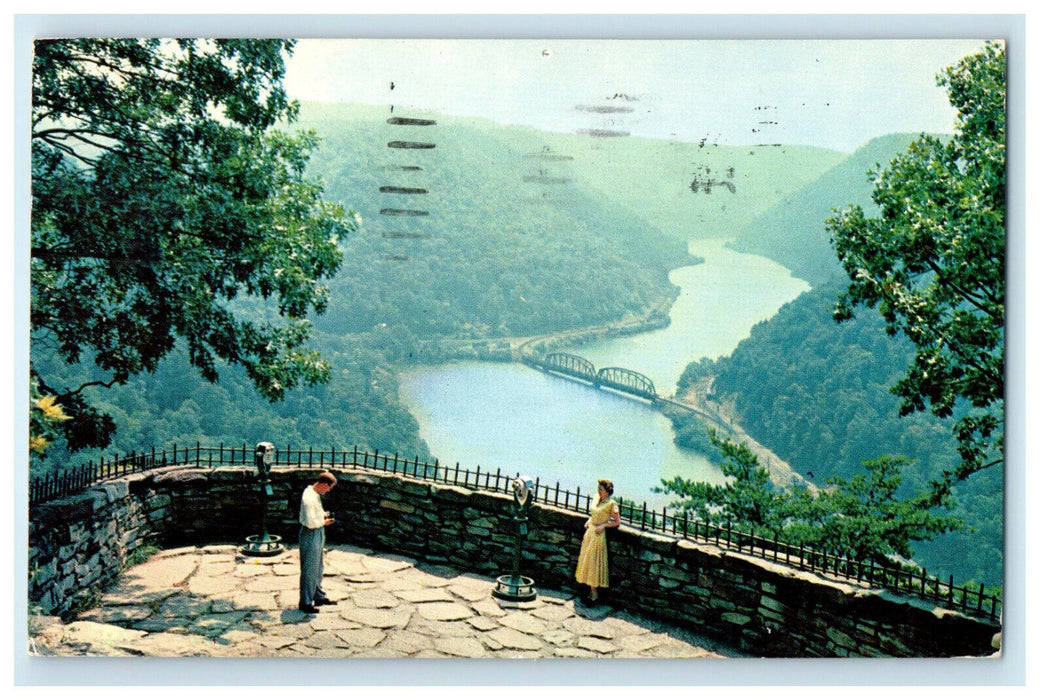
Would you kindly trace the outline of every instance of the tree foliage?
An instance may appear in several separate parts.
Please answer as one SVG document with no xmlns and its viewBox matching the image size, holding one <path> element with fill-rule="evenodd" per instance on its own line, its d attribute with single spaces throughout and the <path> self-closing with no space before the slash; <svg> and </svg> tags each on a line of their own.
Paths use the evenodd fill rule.
<svg viewBox="0 0 1047 700">
<path fill-rule="evenodd" d="M 902 466 L 910 460 L 893 456 L 882 456 L 862 463 L 863 471 L 846 480 L 831 476 L 826 488 L 813 495 L 810 491 L 797 491 L 792 494 L 789 504 L 793 520 L 787 529 L 788 536 L 823 551 L 852 556 L 859 560 L 872 559 L 882 561 L 893 554 L 910 559 L 914 554 L 913 542 L 930 540 L 945 532 L 962 528 L 961 520 L 938 510 L 925 507 L 923 494 L 908 498 L 899 497 L 898 490 L 903 484 Z"/>
<path fill-rule="evenodd" d="M 861 463 L 885 453 L 906 455 L 917 461 L 903 469 L 909 483 L 921 483 L 956 464 L 949 427 L 928 412 L 898 417 L 900 399 L 889 391 L 915 355 L 912 343 L 902 335 L 892 337 L 884 332 L 884 321 L 873 309 L 856 309 L 853 321 L 842 325 L 832 321 L 832 309 L 843 285 L 828 284 L 805 293 L 782 307 L 776 316 L 756 325 L 730 356 L 717 361 L 714 368 L 713 398 L 733 408 L 735 417 L 752 437 L 772 450 L 801 474 L 810 471 L 820 485 L 830 476 L 849 478 L 861 470 Z"/>
<path fill-rule="evenodd" d="M 670 480 L 662 479 L 655 492 L 682 495 L 682 500 L 674 502 L 672 506 L 700 519 L 722 524 L 730 523 L 750 527 L 760 536 L 771 537 L 782 531 L 788 516 L 787 508 L 788 496 L 771 482 L 769 472 L 759 465 L 759 459 L 745 445 L 733 443 L 729 440 L 718 438 L 713 431 L 708 431 L 709 439 L 722 457 L 720 468 L 730 481 L 724 485 L 715 485 L 700 481 L 695 481 L 677 476 Z"/>
<path fill-rule="evenodd" d="M 756 325 L 730 356 L 718 360 L 713 368 L 713 398 L 732 409 L 735 420 L 753 437 L 818 486 L 827 487 L 832 479 L 849 480 L 865 472 L 864 463 L 884 455 L 903 455 L 909 459 L 898 464 L 904 478 L 896 493 L 904 498 L 935 495 L 927 483 L 958 462 L 949 424 L 925 411 L 898 417 L 899 398 L 889 391 L 915 355 L 912 343 L 902 334 L 892 337 L 884 332 L 884 319 L 873 309 L 855 308 L 855 319 L 843 325 L 833 322 L 831 312 L 842 286 L 826 285 L 805 293 L 783 307 L 775 317 Z M 1002 470 L 988 468 L 954 485 L 949 494 L 955 505 L 949 512 L 966 523 L 965 527 L 913 545 L 915 559 L 932 568 L 966 579 L 999 584 L 1003 576 Z M 678 445 L 715 457 L 705 427 L 690 412 L 669 413 Z"/>
<path fill-rule="evenodd" d="M 283 134 L 274 127 L 297 118 L 297 107 L 283 91 L 284 52 L 292 52 L 294 42 L 269 40 L 60 39 L 36 41 L 33 69 L 31 312 L 34 355 L 50 353 L 69 364 L 92 361 L 105 375 L 89 384 L 120 385 L 137 373 L 154 371 L 179 337 L 185 340 L 190 363 L 209 381 L 217 381 L 219 362 L 241 366 L 260 393 L 270 400 L 280 400 L 288 387 L 325 381 L 329 371 L 325 361 L 306 345 L 311 330 L 305 315 L 325 310 L 328 293 L 321 281 L 335 272 L 342 261 L 337 243 L 356 228 L 356 221 L 344 208 L 323 201 L 321 183 L 304 174 L 317 140 L 313 133 Z M 108 445 L 115 425 L 110 417 L 94 409 L 83 396 L 84 386 L 55 386 L 33 366 L 40 392 L 54 396 L 70 419 L 60 425 L 71 448 Z"/>
<path fill-rule="evenodd" d="M 815 492 L 799 487 L 783 491 L 772 484 L 767 470 L 760 467 L 758 458 L 744 445 L 719 438 L 710 431 L 710 440 L 717 448 L 722 459 L 721 468 L 729 480 L 725 485 L 712 485 L 678 477 L 663 481 L 657 491 L 681 496 L 670 506 L 676 510 L 717 525 L 752 531 L 758 535 L 863 561 L 871 559 L 883 563 L 895 556 L 912 557 L 912 542 L 932 539 L 942 533 L 959 529 L 962 524 L 956 517 L 925 507 L 923 493 L 907 499 L 899 496 L 898 491 L 903 482 L 903 458 L 884 456 L 863 462 L 863 470 L 847 480 L 832 476 L 825 487 Z"/>
<path fill-rule="evenodd" d="M 404 338 L 403 330 L 430 347 L 437 338 L 492 338 L 542 334 L 575 327 L 612 323 L 626 317 L 645 313 L 654 303 L 673 294 L 668 271 L 691 262 L 685 242 L 668 237 L 614 199 L 600 194 L 563 165 L 566 183 L 546 186 L 524 181 L 543 161 L 529 156 L 542 148 L 546 133 L 443 115 L 431 115 L 438 124 L 406 134 L 433 141 L 436 147 L 409 155 L 416 171 L 393 170 L 400 161 L 386 143 L 405 137 L 404 127 L 387 124 L 388 109 L 338 105 L 303 105 L 301 123 L 323 135 L 323 144 L 310 166 L 327 182 L 330 197 L 358 200 L 363 221 L 362 234 L 345 243 L 346 266 L 331 284 L 332 304 L 316 329 L 330 334 L 367 333 L 379 326 Z M 571 169 L 592 149 L 590 137 L 571 135 L 556 151 L 572 154 Z M 381 193 L 380 187 L 392 184 L 426 189 L 425 195 Z M 406 217 L 382 215 L 385 208 L 426 210 L 428 217 Z M 541 200 L 546 189 L 554 189 L 552 202 Z"/>
<path fill-rule="evenodd" d="M 845 160 L 830 169 L 814 181 L 802 187 L 756 217 L 741 230 L 730 246 L 734 249 L 767 257 L 785 266 L 796 276 L 815 286 L 846 278 L 835 249 L 825 233 L 825 219 L 844 202 L 869 208 L 874 207 L 871 197 L 870 170 L 904 152 L 918 135 L 900 133 L 876 137 L 859 148 Z"/>
<path fill-rule="evenodd" d="M 850 319 L 856 306 L 878 307 L 892 335 L 901 331 L 915 344 L 915 356 L 902 379 L 891 390 L 902 398 L 901 414 L 928 409 L 940 418 L 950 417 L 959 405 L 973 406 L 953 427 L 961 459 L 958 467 L 946 472 L 937 485 L 932 501 L 944 497 L 950 485 L 979 470 L 1001 463 L 1003 444 L 1005 264 L 1006 61 L 1003 47 L 989 42 L 980 53 L 966 57 L 939 75 L 937 84 L 948 87 L 950 103 L 958 110 L 957 135 L 945 141 L 924 134 L 876 176 L 873 199 L 880 209 L 879 217 L 867 217 L 859 206 L 837 211 L 827 223 L 838 255 L 851 280 L 833 315 L 838 320 Z"/>
</svg>

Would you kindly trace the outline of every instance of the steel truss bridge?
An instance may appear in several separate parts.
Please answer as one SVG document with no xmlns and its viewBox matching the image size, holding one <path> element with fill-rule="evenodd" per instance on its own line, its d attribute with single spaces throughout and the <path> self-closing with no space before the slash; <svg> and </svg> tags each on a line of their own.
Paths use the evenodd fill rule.
<svg viewBox="0 0 1047 700">
<path fill-rule="evenodd" d="M 608 388 L 645 399 L 658 400 L 653 381 L 641 373 L 621 367 L 608 367 L 597 370 L 595 366 L 586 358 L 568 353 L 553 352 L 540 359 L 532 356 L 524 359 L 525 363 L 545 371 L 552 372 L 588 383 L 597 388 Z"/>
</svg>

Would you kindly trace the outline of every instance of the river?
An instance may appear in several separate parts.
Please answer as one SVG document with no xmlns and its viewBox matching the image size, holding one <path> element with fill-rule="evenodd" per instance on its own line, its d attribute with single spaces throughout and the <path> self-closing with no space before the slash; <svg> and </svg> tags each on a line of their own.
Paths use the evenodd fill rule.
<svg viewBox="0 0 1047 700">
<path fill-rule="evenodd" d="M 400 375 L 400 395 L 419 422 L 421 435 L 440 461 L 488 471 L 518 472 L 539 477 L 543 483 L 591 492 L 598 477 L 614 480 L 616 495 L 661 509 L 672 497 L 650 491 L 663 479 L 678 475 L 711 483 L 723 483 L 725 477 L 706 457 L 674 446 L 670 420 L 644 403 L 549 375 L 518 364 L 468 361 L 414 368 Z M 689 361 L 729 355 L 755 324 L 774 315 L 779 308 L 810 287 L 787 269 L 768 259 L 729 250 L 722 239 L 692 241 L 690 252 L 706 262 L 673 270 L 669 279 L 682 289 L 670 312 L 671 324 L 666 328 L 633 336 L 583 345 L 567 350 L 590 359 L 597 368 L 616 366 L 639 371 L 652 379 L 660 396 L 672 395 L 678 378 Z"/>
</svg>

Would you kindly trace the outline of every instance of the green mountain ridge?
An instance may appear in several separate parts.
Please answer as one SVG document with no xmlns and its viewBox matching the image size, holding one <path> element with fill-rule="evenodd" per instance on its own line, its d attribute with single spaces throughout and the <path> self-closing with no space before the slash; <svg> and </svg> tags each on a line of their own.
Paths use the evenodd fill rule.
<svg viewBox="0 0 1047 700">
<path fill-rule="evenodd" d="M 825 228 L 825 220 L 830 217 L 834 208 L 841 209 L 850 204 L 860 205 L 865 212 L 876 212 L 877 208 L 871 199 L 871 187 L 868 173 L 879 165 L 886 166 L 894 156 L 903 151 L 916 139 L 917 134 L 891 134 L 870 141 L 845 160 L 824 173 L 820 177 L 783 198 L 777 205 L 758 216 L 748 223 L 732 245 L 736 250 L 768 257 L 789 268 L 794 274 L 814 286 L 845 275 Z"/>
<path fill-rule="evenodd" d="M 482 337 L 538 333 L 640 312 L 655 299 L 675 293 L 667 279 L 668 270 L 690 260 L 683 243 L 669 239 L 642 220 L 595 193 L 569 185 L 556 191 L 557 204 L 536 203 L 550 188 L 525 179 L 538 171 L 525 157 L 533 142 L 516 140 L 514 149 L 492 134 L 498 127 L 437 119 L 433 127 L 390 126 L 381 110 L 327 106 L 304 111 L 301 126 L 318 129 L 325 145 L 315 158 L 316 172 L 326 180 L 330 197 L 356 207 L 364 220 L 361 234 L 346 243 L 346 262 L 375 272 L 370 278 L 347 270 L 331 283 L 332 306 L 317 325 L 327 333 L 366 332 L 378 325 L 402 327 L 417 337 L 443 336 Z M 391 149 L 388 142 L 434 143 L 433 149 Z M 416 195 L 381 191 L 394 188 L 422 192 Z M 426 212 L 414 217 L 404 212 Z"/>
<path fill-rule="evenodd" d="M 436 148 L 409 153 L 423 169 L 412 172 L 383 170 L 383 178 L 400 175 L 407 186 L 425 182 L 434 202 L 440 203 L 440 181 L 426 167 L 440 168 L 441 161 L 457 160 L 456 179 L 483 171 L 485 181 L 472 183 L 502 205 L 542 204 L 551 208 L 578 208 L 577 196 L 603 197 L 666 234 L 683 240 L 732 237 L 745 227 L 747 222 L 850 157 L 846 153 L 806 146 L 729 146 L 635 137 L 607 138 L 540 131 L 530 127 L 498 124 L 492 121 L 422 112 L 412 113 L 411 117 L 435 121 L 431 126 L 417 127 L 389 125 L 390 113 L 384 108 L 362 105 L 305 103 L 298 127 L 316 128 L 324 138 L 323 157 L 349 145 L 369 158 L 371 167 L 386 168 L 406 165 L 404 150 L 386 148 L 391 140 L 432 142 Z M 318 169 L 333 186 L 338 174 L 325 167 Z M 373 214 L 357 201 L 368 222 L 379 224 Z M 343 141 L 345 125 L 351 125 L 356 137 Z M 469 151 L 481 139 L 487 152 L 480 154 Z M 363 188 L 355 193 L 366 196 L 376 190 Z M 330 193 L 341 194 L 334 186 Z"/>
<path fill-rule="evenodd" d="M 912 344 L 903 337 L 888 337 L 882 317 L 871 309 L 840 325 L 832 320 L 832 308 L 847 282 L 823 223 L 833 209 L 856 203 L 871 215 L 878 210 L 871 200 L 872 185 L 867 172 L 905 149 L 917 135 L 897 134 L 873 140 L 849 158 L 754 220 L 731 247 L 775 259 L 815 287 L 783 307 L 776 316 L 757 325 L 729 357 L 719 359 L 711 370 L 719 396 L 733 404 L 746 431 L 801 473 L 810 472 L 818 484 L 830 476 L 850 477 L 860 469 L 861 461 L 889 453 L 914 459 L 906 471 L 906 486 L 910 491 L 959 461 L 949 424 L 925 412 L 899 417 L 900 398 L 889 392 L 915 354 Z M 1002 472 L 997 470 L 979 475 L 956 490 L 956 512 L 972 530 L 949 533 L 915 547 L 919 559 L 935 569 L 996 585 L 1002 582 L 1003 559 Z"/>
<path fill-rule="evenodd" d="M 753 155 L 750 160 L 771 169 L 767 172 L 738 171 L 735 199 L 721 186 L 710 195 L 690 190 L 703 151 L 748 158 L 748 150 L 700 148 L 695 144 L 543 133 L 533 129 L 433 114 L 435 126 L 413 127 L 388 124 L 389 112 L 375 107 L 303 105 L 301 121 L 292 128 L 315 128 L 323 141 L 310 163 L 310 172 L 326 181 L 326 196 L 362 213 L 362 231 L 345 242 L 342 269 L 328 284 L 331 293 L 327 313 L 314 320 L 314 343 L 332 364 L 328 385 L 291 390 L 283 403 L 269 404 L 254 393 L 240 370 L 219 367 L 220 384 L 210 385 L 191 372 L 179 349 L 155 371 L 105 391 L 92 386 L 85 390 L 100 409 L 113 414 L 119 428 L 106 456 L 172 443 L 237 444 L 265 439 L 285 445 L 350 446 L 429 457 L 415 420 L 398 398 L 397 366 L 440 357 L 421 353 L 422 342 L 531 334 L 606 323 L 639 313 L 675 294 L 667 271 L 690 261 L 685 241 L 695 235 L 722 235 L 760 206 L 774 204 L 772 184 L 807 157 L 812 178 L 844 156 L 814 148 Z M 34 473 L 98 458 L 98 453 L 69 453 L 56 443 Z M 48 369 L 74 386 L 104 377 L 89 365 Z M 389 141 L 433 141 L 434 149 L 392 149 Z M 703 213 L 729 223 L 699 231 L 691 223 Z M 235 307 L 247 313 L 272 312 L 256 300 L 238 299 Z M 388 216 L 382 209 L 427 210 L 428 216 Z M 45 347 L 34 345 L 33 362 L 51 364 Z M 381 191 L 385 187 L 425 189 L 424 195 Z M 677 218 L 672 213 L 676 207 L 692 207 Z M 728 201 L 747 203 L 740 207 L 725 207 Z"/>
<path fill-rule="evenodd" d="M 885 333 L 883 320 L 875 310 L 861 310 L 853 320 L 837 324 L 830 313 L 843 284 L 828 283 L 807 292 L 783 307 L 776 316 L 757 325 L 730 357 L 719 359 L 712 368 L 717 397 L 732 404 L 745 431 L 818 484 L 824 484 L 830 476 L 849 478 L 860 471 L 861 462 L 886 454 L 910 458 L 914 461 L 905 468 L 901 495 L 912 495 L 915 489 L 959 461 L 949 424 L 925 412 L 899 417 L 900 399 L 889 391 L 913 356 L 912 344 L 904 337 L 890 337 Z M 996 469 L 979 474 L 956 489 L 956 513 L 971 530 L 948 533 L 928 542 L 915 544 L 918 559 L 934 571 L 956 574 L 961 580 L 976 580 L 999 586 L 1003 573 L 1003 529 L 1002 470 Z"/>
</svg>

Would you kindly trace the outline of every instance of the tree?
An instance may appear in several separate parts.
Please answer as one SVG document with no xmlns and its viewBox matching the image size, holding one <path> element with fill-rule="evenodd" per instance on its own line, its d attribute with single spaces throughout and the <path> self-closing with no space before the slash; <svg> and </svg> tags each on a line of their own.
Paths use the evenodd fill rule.
<svg viewBox="0 0 1047 700">
<path fill-rule="evenodd" d="M 901 498 L 896 494 L 903 481 L 901 467 L 906 460 L 888 455 L 863 462 L 864 471 L 846 480 L 832 476 L 824 488 L 815 492 L 799 487 L 788 490 L 779 489 L 771 483 L 768 471 L 759 466 L 758 458 L 744 445 L 719 438 L 710 430 L 710 439 L 722 456 L 721 470 L 731 479 L 723 486 L 677 478 L 662 481 L 656 492 L 675 494 L 684 498 L 670 505 L 677 512 L 686 512 L 689 516 L 742 531 L 749 530 L 760 536 L 864 561 L 870 559 L 883 563 L 893 556 L 912 557 L 912 542 L 926 540 L 961 527 L 961 520 L 926 507 L 927 494 L 918 494 L 910 498 Z"/>
<path fill-rule="evenodd" d="M 34 367 L 31 372 L 42 396 L 53 396 L 68 418 L 59 425 L 72 449 L 109 444 L 114 421 L 90 405 L 83 393 L 87 386 L 122 384 L 138 372 L 151 372 L 182 338 L 192 365 L 209 381 L 218 381 L 218 361 L 242 366 L 260 393 L 275 402 L 291 387 L 325 381 L 330 369 L 317 352 L 306 347 L 310 332 L 308 312 L 323 313 L 328 293 L 322 282 L 341 265 L 338 242 L 356 229 L 358 219 L 339 206 L 323 201 L 321 183 L 304 175 L 310 153 L 318 144 L 314 133 L 285 134 L 274 127 L 295 121 L 299 109 L 283 90 L 284 53 L 291 54 L 295 42 L 269 40 L 60 39 L 36 41 L 33 67 L 31 320 L 34 355 L 47 352 L 69 364 L 92 360 L 101 377 L 75 386 L 54 386 Z"/>
<path fill-rule="evenodd" d="M 713 360 L 707 357 L 702 357 L 698 362 L 693 361 L 688 363 L 677 382 L 677 394 L 682 394 L 702 380 L 710 379 L 714 376 L 715 368 L 715 364 Z"/>
<path fill-rule="evenodd" d="M 717 449 L 722 458 L 720 468 L 730 480 L 726 485 L 714 485 L 677 476 L 670 480 L 661 479 L 661 486 L 655 488 L 655 492 L 676 494 L 684 499 L 672 503 L 671 507 L 694 517 L 722 525 L 729 523 L 750 527 L 760 536 L 771 537 L 782 530 L 787 520 L 789 495 L 773 485 L 768 471 L 759 465 L 759 459 L 747 447 L 716 436 L 715 431 L 709 431 L 709 440 Z"/>
<path fill-rule="evenodd" d="M 824 551 L 852 557 L 860 561 L 872 559 L 882 564 L 894 555 L 909 558 L 913 555 L 912 542 L 932 539 L 941 533 L 959 529 L 963 525 L 959 519 L 925 507 L 926 496 L 922 495 L 907 499 L 899 498 L 896 492 L 903 482 L 902 467 L 908 460 L 899 457 L 883 456 L 861 462 L 866 472 L 855 474 L 849 481 L 838 477 L 829 477 L 826 488 L 815 494 L 809 491 L 794 491 L 789 502 L 791 522 L 786 529 L 786 539 L 795 540 Z"/>
<path fill-rule="evenodd" d="M 59 433 L 61 423 L 70 419 L 57 403 L 54 396 L 40 394 L 37 381 L 31 381 L 30 388 L 30 403 L 29 407 L 30 435 L 29 446 L 31 453 L 42 454 Z"/>
<path fill-rule="evenodd" d="M 929 409 L 940 419 L 959 411 L 964 414 L 953 426 L 961 462 L 936 482 L 930 503 L 942 501 L 952 484 L 975 472 L 1002 463 L 1003 448 L 1005 253 L 1006 62 L 1002 46 L 988 42 L 980 53 L 964 58 L 938 76 L 938 84 L 948 88 L 950 102 L 958 111 L 956 136 L 945 141 L 924 134 L 875 177 L 873 200 L 880 208 L 880 215 L 869 219 L 856 205 L 834 213 L 826 225 L 850 281 L 833 314 L 839 322 L 852 317 L 855 306 L 879 307 L 891 336 L 901 331 L 915 344 L 915 356 L 902 379 L 891 390 L 902 398 L 901 415 Z"/>
</svg>

